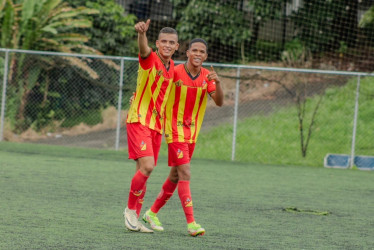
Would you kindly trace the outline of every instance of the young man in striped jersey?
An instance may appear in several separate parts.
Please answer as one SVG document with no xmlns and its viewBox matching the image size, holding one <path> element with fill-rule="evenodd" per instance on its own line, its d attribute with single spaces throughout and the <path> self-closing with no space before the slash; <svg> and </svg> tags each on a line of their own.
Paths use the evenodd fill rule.
<svg viewBox="0 0 374 250">
<path fill-rule="evenodd" d="M 129 159 L 134 159 L 136 162 L 136 172 L 132 179 L 128 199 L 127 206 L 124 212 L 125 225 L 130 231 L 153 232 L 138 221 L 146 189 L 146 182 L 157 163 L 158 156 L 161 144 L 163 129 L 163 120 L 166 103 L 172 84 L 174 73 L 174 63 L 171 57 L 178 48 L 178 36 L 176 31 L 172 28 L 166 27 L 161 30 L 156 43 L 157 51 L 155 52 L 149 47 L 146 33 L 149 27 L 150 21 L 149 19 L 145 22 L 140 22 L 135 25 L 135 29 L 138 34 L 139 58 L 139 66 L 136 91 L 129 109 L 126 123 L 127 129 Z"/>
<path fill-rule="evenodd" d="M 217 106 L 222 106 L 224 97 L 219 78 L 212 66 L 210 72 L 206 69 L 202 67 L 202 63 L 207 59 L 207 44 L 204 39 L 196 38 L 191 41 L 188 48 L 187 53 L 188 60 L 185 64 L 181 64 L 175 67 L 174 78 L 172 88 L 167 102 L 165 114 L 165 137 L 168 144 L 168 163 L 171 168 L 169 175 L 162 187 L 161 191 L 150 209 L 143 216 L 144 221 L 150 223 L 152 229 L 159 231 L 163 231 L 162 225 L 158 219 L 157 214 L 170 198 L 178 186 L 178 194 L 186 217 L 188 233 L 193 236 L 204 235 L 205 231 L 200 225 L 195 222 L 190 187 L 190 161 L 194 151 L 195 145 L 203 120 L 206 108 L 207 96 L 209 94 Z"/>
</svg>

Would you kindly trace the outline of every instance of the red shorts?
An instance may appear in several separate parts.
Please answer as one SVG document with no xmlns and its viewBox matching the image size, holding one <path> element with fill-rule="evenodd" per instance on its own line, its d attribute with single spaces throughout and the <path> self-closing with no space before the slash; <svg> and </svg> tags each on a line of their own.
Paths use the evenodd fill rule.
<svg viewBox="0 0 374 250">
<path fill-rule="evenodd" d="M 133 159 L 135 160 L 142 157 L 150 156 L 154 156 L 155 165 L 157 164 L 158 156 L 160 150 L 162 138 L 162 134 L 159 133 L 149 128 L 144 126 L 140 123 L 127 123 L 127 133 L 128 147 L 129 159 Z"/>
<path fill-rule="evenodd" d="M 196 143 L 186 143 L 174 142 L 168 144 L 168 165 L 171 166 L 178 166 L 189 163 L 191 160 L 195 147 Z"/>
</svg>

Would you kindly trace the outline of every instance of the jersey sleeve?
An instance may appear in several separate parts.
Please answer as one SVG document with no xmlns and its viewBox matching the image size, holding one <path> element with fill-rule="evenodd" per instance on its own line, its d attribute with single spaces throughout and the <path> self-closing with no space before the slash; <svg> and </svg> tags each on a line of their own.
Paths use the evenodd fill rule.
<svg viewBox="0 0 374 250">
<path fill-rule="evenodd" d="M 157 57 L 156 53 L 151 50 L 151 53 L 147 56 L 149 57 L 143 58 L 139 55 L 141 54 L 138 54 L 140 66 L 144 69 L 146 70 L 152 68 L 152 65 L 153 67 L 155 61 L 155 57 Z"/>
</svg>

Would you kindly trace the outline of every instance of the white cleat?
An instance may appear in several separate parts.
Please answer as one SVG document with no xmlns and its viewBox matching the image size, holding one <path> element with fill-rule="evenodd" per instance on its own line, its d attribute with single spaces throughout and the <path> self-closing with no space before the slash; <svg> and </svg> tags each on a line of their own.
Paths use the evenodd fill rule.
<svg viewBox="0 0 374 250">
<path fill-rule="evenodd" d="M 137 215 L 135 210 L 132 210 L 127 207 L 126 208 L 123 213 L 126 228 L 131 231 L 139 231 L 141 230 L 140 226 L 141 224 L 138 220 Z"/>
<path fill-rule="evenodd" d="M 154 231 L 153 230 L 148 228 L 141 223 L 139 221 L 139 226 L 140 228 L 139 232 L 144 233 L 153 233 Z"/>
</svg>

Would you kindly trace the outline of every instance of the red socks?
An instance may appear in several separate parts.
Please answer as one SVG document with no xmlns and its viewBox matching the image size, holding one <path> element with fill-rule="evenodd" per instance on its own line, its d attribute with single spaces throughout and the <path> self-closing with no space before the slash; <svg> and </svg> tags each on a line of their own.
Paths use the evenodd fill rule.
<svg viewBox="0 0 374 250">
<path fill-rule="evenodd" d="M 142 207 L 144 201 L 144 197 L 146 192 L 147 186 L 146 188 L 146 183 L 143 188 L 143 191 L 141 195 L 140 195 L 136 205 L 136 211 L 138 218 L 139 218 Z"/>
<path fill-rule="evenodd" d="M 154 213 L 158 213 L 159 210 L 163 207 L 173 194 L 177 186 L 177 183 L 174 183 L 169 180 L 169 178 L 167 178 L 162 187 L 162 188 L 155 201 L 151 208 L 151 211 Z"/>
<path fill-rule="evenodd" d="M 145 175 L 138 170 L 135 174 L 131 182 L 130 190 L 128 200 L 128 208 L 136 211 L 138 200 L 143 193 L 143 192 L 145 189 L 145 185 L 148 178 L 149 177 Z"/>
<path fill-rule="evenodd" d="M 179 181 L 178 184 L 178 192 L 181 202 L 186 218 L 188 224 L 194 221 L 195 221 L 193 214 L 193 206 L 190 189 L 190 181 Z"/>
</svg>

